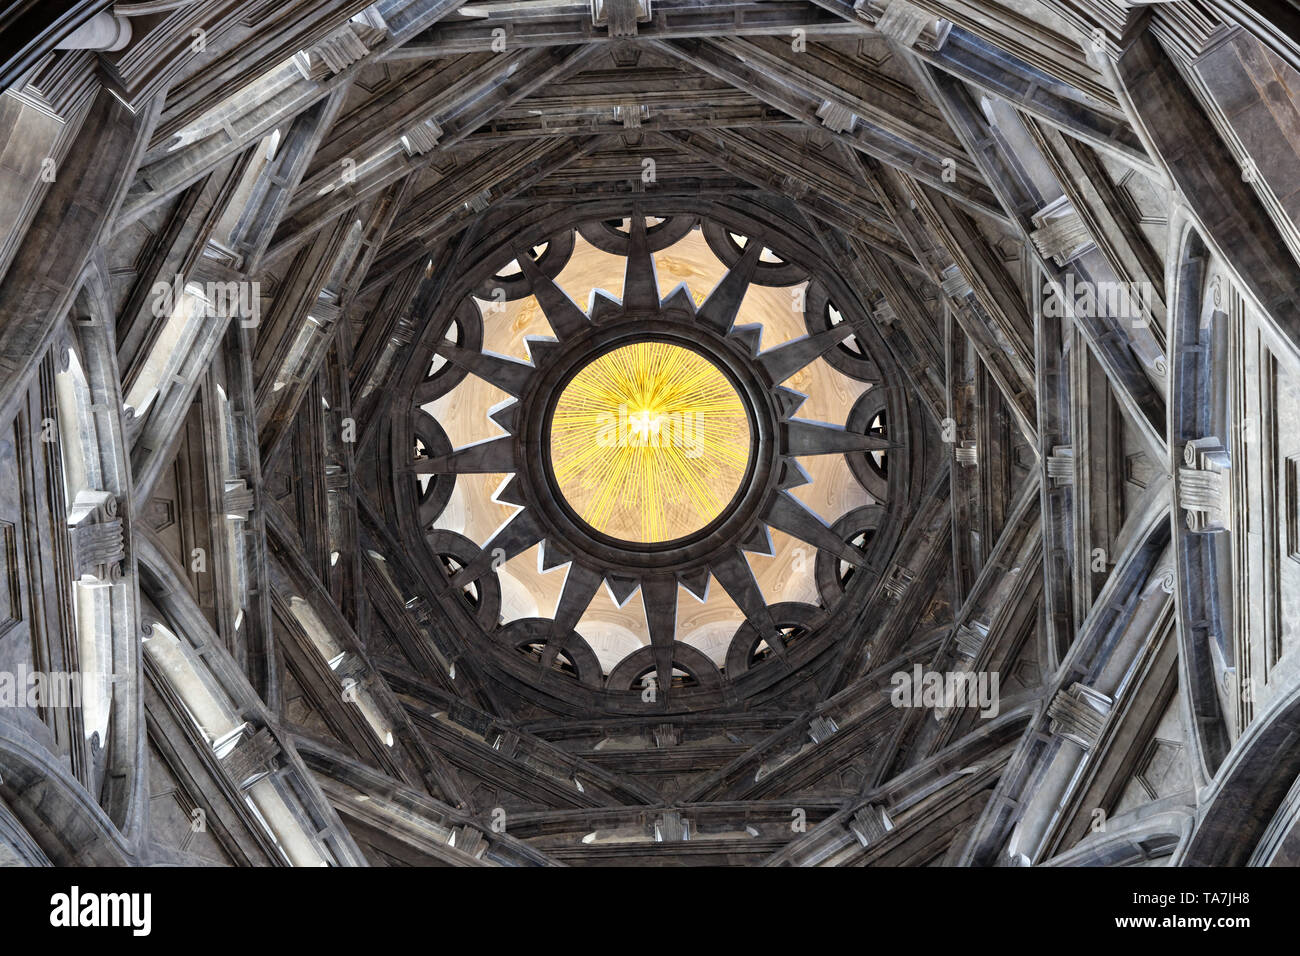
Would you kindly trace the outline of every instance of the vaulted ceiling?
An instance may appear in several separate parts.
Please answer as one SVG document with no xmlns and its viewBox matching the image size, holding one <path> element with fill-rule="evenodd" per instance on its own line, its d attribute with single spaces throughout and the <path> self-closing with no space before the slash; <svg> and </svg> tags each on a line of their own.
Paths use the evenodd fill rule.
<svg viewBox="0 0 1300 956">
<path fill-rule="evenodd" d="M 27 862 L 982 865 L 1281 861 L 1295 857 L 1288 805 L 1300 753 L 1269 765 L 1267 742 L 1294 722 L 1295 455 L 1287 423 L 1300 364 L 1297 50 L 1269 20 L 1230 0 L 1130 4 L 1114 0 L 526 0 L 194 1 L 18 5 L 5 15 L 0 64 L 0 361 L 6 597 L 0 664 L 113 672 L 79 710 L 1 725 L 0 798 L 29 839 L 8 849 Z M 730 402 L 734 422 L 651 478 L 581 446 L 599 430 L 586 374 L 616 397 L 654 377 L 691 379 L 656 415 Z M 1247 795 L 1259 802 L 1248 835 L 1225 807 Z M 555 415 L 584 423 L 557 452 Z M 195 808 L 222 825 L 185 834 Z M 953 699 L 953 675 L 971 679 L 972 697 Z"/>
</svg>

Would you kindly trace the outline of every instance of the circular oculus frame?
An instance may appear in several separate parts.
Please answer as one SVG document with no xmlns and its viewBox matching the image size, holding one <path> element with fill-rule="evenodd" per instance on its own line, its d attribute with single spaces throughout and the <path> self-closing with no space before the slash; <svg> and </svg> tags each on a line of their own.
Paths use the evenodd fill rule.
<svg viewBox="0 0 1300 956">
<path fill-rule="evenodd" d="M 548 361 L 535 386 L 521 398 L 523 451 L 520 463 L 521 491 L 549 526 L 548 543 L 569 554 L 576 552 L 608 564 L 613 571 L 621 567 L 636 571 L 677 570 L 702 563 L 748 531 L 768 495 L 777 464 L 777 412 L 765 380 L 740 345 L 698 324 L 688 314 L 664 311 L 640 316 L 629 315 L 602 322 Z M 749 458 L 737 491 L 717 516 L 701 528 L 677 539 L 647 543 L 619 539 L 596 530 L 576 514 L 562 493 L 551 464 L 551 424 L 556 405 L 574 377 L 598 358 L 621 347 L 649 341 L 660 342 L 690 350 L 718 369 L 732 386 L 746 413 L 750 430 Z"/>
</svg>

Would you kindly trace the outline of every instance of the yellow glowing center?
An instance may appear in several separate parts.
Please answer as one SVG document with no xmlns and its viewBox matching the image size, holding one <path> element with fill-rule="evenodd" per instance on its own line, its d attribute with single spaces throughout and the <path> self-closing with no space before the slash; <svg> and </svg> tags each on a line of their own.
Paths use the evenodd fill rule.
<svg viewBox="0 0 1300 956">
<path fill-rule="evenodd" d="M 731 382 L 715 365 L 690 349 L 661 342 L 641 342 L 608 352 L 581 370 L 566 386 L 552 415 L 550 448 L 552 468 L 561 492 L 572 509 L 591 527 L 615 538 L 643 543 L 673 540 L 692 533 L 712 522 L 733 499 L 744 477 L 750 454 L 750 428 L 747 414 Z"/>
</svg>

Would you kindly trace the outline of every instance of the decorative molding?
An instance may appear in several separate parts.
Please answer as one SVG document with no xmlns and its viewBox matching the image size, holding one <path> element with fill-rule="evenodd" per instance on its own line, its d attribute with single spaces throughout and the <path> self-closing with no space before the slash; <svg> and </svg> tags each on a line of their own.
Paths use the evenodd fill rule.
<svg viewBox="0 0 1300 956">
<path fill-rule="evenodd" d="M 87 106 L 101 86 L 98 73 L 95 67 L 96 55 L 88 50 L 50 52 L 25 78 L 25 84 L 8 89 L 8 94 L 40 111 L 66 122 Z"/>
<path fill-rule="evenodd" d="M 1125 465 L 1125 480 L 1139 489 L 1145 489 L 1158 472 L 1146 453 L 1142 451 L 1138 451 L 1126 456 Z"/>
<path fill-rule="evenodd" d="M 1286 535 L 1285 545 L 1287 557 L 1294 561 L 1300 562 L 1300 455 L 1292 455 L 1284 459 L 1283 474 L 1283 504 Z"/>
</svg>

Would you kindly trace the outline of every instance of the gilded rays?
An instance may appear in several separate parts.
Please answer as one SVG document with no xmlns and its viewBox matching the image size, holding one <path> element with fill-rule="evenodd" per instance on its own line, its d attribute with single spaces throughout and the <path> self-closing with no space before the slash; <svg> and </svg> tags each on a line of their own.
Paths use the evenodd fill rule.
<svg viewBox="0 0 1300 956">
<path fill-rule="evenodd" d="M 559 488 L 571 508 L 591 527 L 618 540 L 649 543 L 678 539 L 708 525 L 728 506 L 742 482 L 750 454 L 750 428 L 747 414 L 732 384 L 718 368 L 691 349 L 657 341 L 645 341 L 611 350 L 582 369 L 564 389 L 552 417 L 550 447 L 552 466 Z"/>
</svg>

